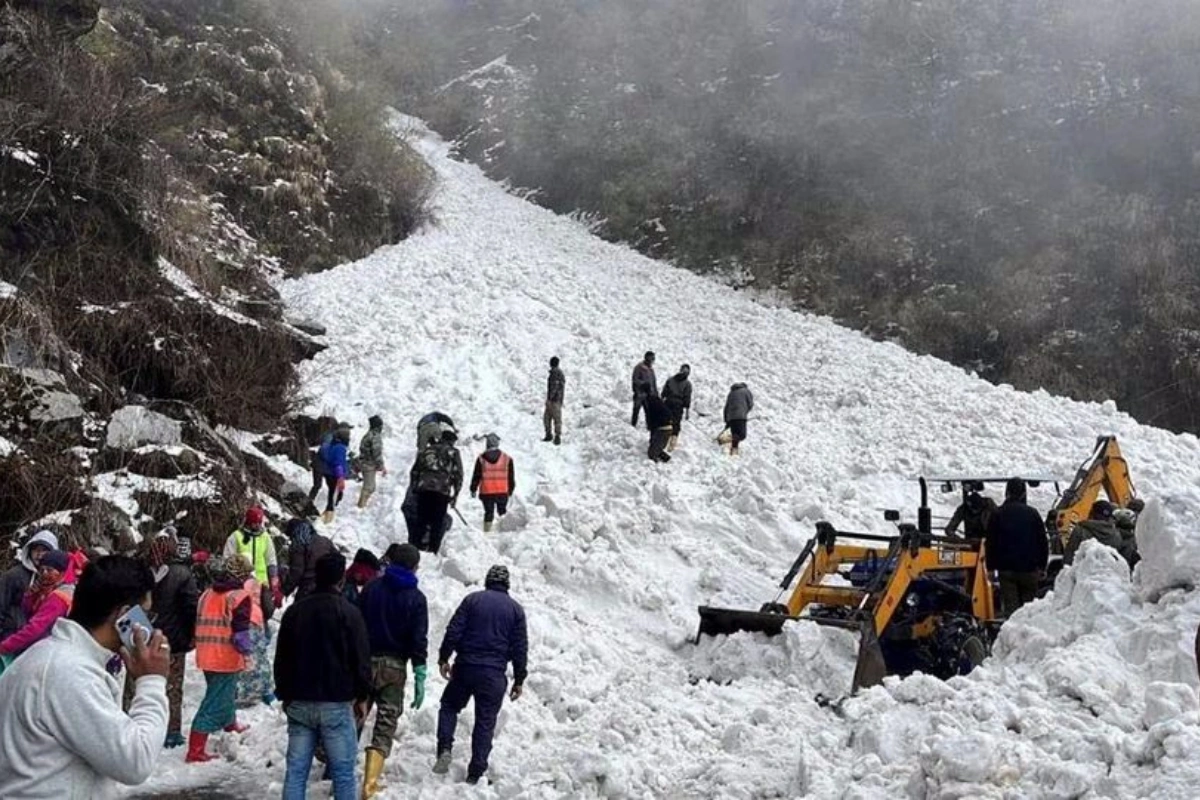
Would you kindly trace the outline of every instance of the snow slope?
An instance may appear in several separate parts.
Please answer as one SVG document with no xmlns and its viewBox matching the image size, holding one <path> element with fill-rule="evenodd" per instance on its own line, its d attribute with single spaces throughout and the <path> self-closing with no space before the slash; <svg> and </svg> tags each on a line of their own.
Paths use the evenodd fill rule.
<svg viewBox="0 0 1200 800">
<path fill-rule="evenodd" d="M 356 263 L 282 286 L 294 311 L 328 326 L 330 347 L 303 370 L 311 406 L 357 422 L 356 439 L 372 412 L 385 416 L 390 476 L 366 513 L 347 505 L 331 531 L 348 550 L 404 539 L 400 505 L 418 417 L 437 408 L 459 422 L 467 468 L 482 447 L 468 437 L 496 431 L 519 467 L 516 505 L 497 534 L 480 533 L 481 510 L 464 495 L 460 507 L 472 529 L 455 522 L 441 557 L 427 557 L 420 576 L 430 600 L 434 648 L 454 607 L 495 562 L 508 564 L 531 625 L 531 673 L 524 699 L 504 705 L 489 786 L 471 790 L 461 784 L 470 735 L 460 725 L 456 768 L 447 779 L 430 774 L 440 678 L 431 676 L 426 708 L 404 714 L 384 797 L 1192 797 L 1200 769 L 1195 664 L 1190 652 L 1200 599 L 1190 588 L 1200 567 L 1200 448 L 1196 439 L 1138 425 L 1111 405 L 1084 404 L 987 384 L 947 364 L 869 340 L 819 318 L 763 306 L 753 298 L 596 239 L 580 225 L 511 196 L 472 166 L 450 160 L 447 145 L 425 132 L 420 145 L 441 176 L 436 227 Z M 912 519 L 919 473 L 1072 474 L 1099 434 L 1118 434 L 1142 494 L 1152 500 L 1139 533 L 1146 560 L 1132 584 L 1105 548 L 1087 548 L 1050 597 L 1023 610 L 1005 627 L 994 658 L 974 675 L 944 683 L 918 676 L 878 687 L 830 708 L 816 696 L 840 697 L 850 681 L 855 645 L 846 634 L 798 624 L 770 642 L 747 633 L 693 645 L 697 604 L 754 608 L 774 595 L 775 583 L 821 518 L 847 529 L 887 532 L 880 509 L 899 506 Z M 646 433 L 629 427 L 629 371 L 647 348 L 657 351 L 661 382 L 682 362 L 691 363 L 696 407 L 672 463 L 655 466 L 645 458 Z M 286 737 L 279 715 L 261 708 L 247 737 L 225 744 L 231 761 L 188 771 L 174 752 L 153 786 L 162 790 L 220 776 L 230 786 L 278 792 Z M 724 457 L 714 442 L 725 392 L 742 379 L 756 394 L 758 418 L 738 460 Z M 557 353 L 568 376 L 564 445 L 540 443 L 546 361 Z M 1044 489 L 1030 498 L 1043 509 L 1052 498 Z"/>
</svg>

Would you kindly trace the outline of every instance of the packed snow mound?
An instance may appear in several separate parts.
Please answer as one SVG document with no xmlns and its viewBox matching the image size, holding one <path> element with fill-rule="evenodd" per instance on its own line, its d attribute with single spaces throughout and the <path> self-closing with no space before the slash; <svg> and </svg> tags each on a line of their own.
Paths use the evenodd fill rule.
<svg viewBox="0 0 1200 800">
<path fill-rule="evenodd" d="M 530 674 L 525 697 L 502 710 L 488 787 L 463 788 L 470 710 L 460 722 L 455 767 L 448 778 L 430 775 L 441 678 L 431 675 L 426 707 L 405 713 L 382 797 L 1022 797 L 1125 796 L 1192 797 L 1200 769 L 1191 642 L 1200 611 L 1192 586 L 1200 557 L 1200 452 L 1197 440 L 1140 425 L 1108 404 L 1088 404 L 988 384 L 948 364 L 869 340 L 823 319 L 759 304 L 754 298 L 601 241 L 580 225 L 513 197 L 472 166 L 451 160 L 448 145 L 424 131 L 420 147 L 439 173 L 438 226 L 362 261 L 282 285 L 293 312 L 327 327 L 329 348 L 304 367 L 304 390 L 314 406 L 365 428 L 368 413 L 381 413 L 388 427 L 384 454 L 393 471 L 366 512 L 353 510 L 354 486 L 329 533 L 347 550 L 403 540 L 402 501 L 419 416 L 436 409 L 455 417 L 468 472 L 487 432 L 499 433 L 518 470 L 514 514 L 489 535 L 480 531 L 481 509 L 464 494 L 441 557 L 427 556 L 419 572 L 431 611 L 431 646 L 436 648 L 452 610 L 494 563 L 507 563 L 530 623 Z M 1105 547 L 1087 545 L 1051 596 L 1024 609 L 1006 627 L 993 658 L 970 676 L 945 682 L 914 675 L 839 701 L 852 676 L 856 644 L 841 631 L 796 624 L 774 639 L 745 634 L 694 644 L 698 604 L 754 609 L 776 596 L 777 582 L 822 518 L 843 530 L 889 533 L 879 509 L 898 508 L 913 520 L 918 474 L 979 473 L 1072 476 L 1100 434 L 1118 434 L 1141 494 L 1154 500 L 1143 521 L 1146 564 L 1132 577 Z M 684 361 L 692 366 L 694 408 L 669 466 L 646 459 L 647 434 L 629 426 L 630 370 L 646 350 L 657 351 L 660 384 Z M 248 744 L 222 775 L 278 791 L 285 726 L 276 712 L 260 711 Z M 755 393 L 756 408 L 741 458 L 728 458 L 715 445 L 725 394 L 739 380 Z M 540 442 L 547 360 L 560 355 L 567 378 L 564 442 L 560 447 Z M 1054 498 L 1044 486 L 1030 495 L 1041 512 Z M 935 515 L 949 517 L 952 498 L 935 497 Z"/>
</svg>

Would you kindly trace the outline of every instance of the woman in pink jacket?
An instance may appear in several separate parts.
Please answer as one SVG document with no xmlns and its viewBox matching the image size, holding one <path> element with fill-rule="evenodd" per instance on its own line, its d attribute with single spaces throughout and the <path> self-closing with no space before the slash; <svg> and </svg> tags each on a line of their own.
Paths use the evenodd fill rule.
<svg viewBox="0 0 1200 800">
<path fill-rule="evenodd" d="M 68 554 L 55 549 L 43 556 L 38 569 L 38 574 L 25 596 L 23 603 L 28 621 L 22 628 L 0 642 L 0 655 L 9 660 L 23 652 L 35 643 L 48 636 L 56 620 L 67 615 L 70 611 L 75 584 L 65 581 L 70 566 Z"/>
</svg>

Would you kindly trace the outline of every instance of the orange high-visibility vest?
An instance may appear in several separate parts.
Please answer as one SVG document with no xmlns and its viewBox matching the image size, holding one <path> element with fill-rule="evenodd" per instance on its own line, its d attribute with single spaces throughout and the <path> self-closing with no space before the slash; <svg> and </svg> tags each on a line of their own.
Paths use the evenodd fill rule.
<svg viewBox="0 0 1200 800">
<path fill-rule="evenodd" d="M 501 453 L 496 462 L 492 463 L 481 456 L 482 470 L 482 477 L 479 490 L 480 496 L 501 496 L 509 494 L 509 467 L 511 460 L 507 454 Z"/>
<path fill-rule="evenodd" d="M 232 613 L 248 595 L 243 589 L 220 593 L 209 588 L 202 596 L 199 603 L 195 633 L 196 664 L 201 670 L 220 673 L 242 672 L 246 666 L 245 657 L 233 646 Z"/>
<path fill-rule="evenodd" d="M 250 597 L 251 603 L 251 625 L 261 630 L 264 628 L 264 616 L 261 601 L 261 585 L 255 578 L 251 577 L 246 580 L 243 585 L 245 593 Z"/>
</svg>

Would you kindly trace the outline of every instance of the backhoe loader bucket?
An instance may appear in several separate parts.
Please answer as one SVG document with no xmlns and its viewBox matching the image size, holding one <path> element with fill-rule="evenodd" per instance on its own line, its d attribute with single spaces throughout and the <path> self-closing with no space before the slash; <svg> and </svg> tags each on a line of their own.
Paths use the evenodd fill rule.
<svg viewBox="0 0 1200 800">
<path fill-rule="evenodd" d="M 888 671 L 886 662 L 879 639 L 876 634 L 873 621 L 868 619 L 863 621 L 860 627 L 860 645 L 851 690 L 853 694 L 860 689 L 881 684 Z"/>
<path fill-rule="evenodd" d="M 697 644 L 703 636 L 729 635 L 741 631 L 766 633 L 769 637 L 778 635 L 787 621 L 792 618 L 782 613 L 728 609 L 703 606 L 699 607 L 700 625 L 696 640 Z"/>
</svg>

